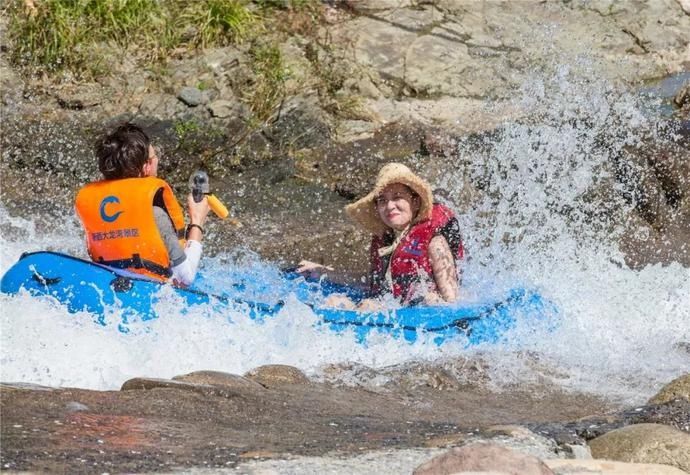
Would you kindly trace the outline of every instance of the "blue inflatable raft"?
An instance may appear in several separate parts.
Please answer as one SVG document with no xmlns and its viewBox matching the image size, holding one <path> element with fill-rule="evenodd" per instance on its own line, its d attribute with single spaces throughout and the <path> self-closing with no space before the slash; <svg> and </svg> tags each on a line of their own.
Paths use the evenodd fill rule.
<svg viewBox="0 0 690 475">
<path fill-rule="evenodd" d="M 251 275 L 231 283 L 225 292 L 215 293 L 174 287 L 61 253 L 43 251 L 24 254 L 2 277 L 0 289 L 3 293 L 14 294 L 23 289 L 33 295 L 53 297 L 67 308 L 70 313 L 85 311 L 95 315 L 100 324 L 105 324 L 105 312 L 115 307 L 121 317 L 120 331 L 127 332 L 127 322 L 133 319 L 148 320 L 156 318 L 156 304 L 167 295 L 162 288 L 172 289 L 177 297 L 181 297 L 185 306 L 206 305 L 213 309 L 233 306 L 257 320 L 277 315 L 284 306 L 283 299 L 292 294 L 311 307 L 321 323 L 336 331 L 353 330 L 360 342 L 365 342 L 371 332 L 383 332 L 414 343 L 422 334 L 431 334 L 437 344 L 460 337 L 465 344 L 500 341 L 505 332 L 514 326 L 519 319 L 543 320 L 553 314 L 553 308 L 536 293 L 518 289 L 512 291 L 501 301 L 460 306 L 410 307 L 370 313 L 321 307 L 317 304 L 326 294 L 344 292 L 356 297 L 357 290 L 326 282 L 308 282 L 294 274 L 284 274 L 279 282 L 263 283 L 271 286 L 270 295 L 266 287 L 266 299 L 257 299 L 256 284 L 251 293 L 247 291 L 247 280 L 251 280 Z M 204 288 L 202 277 L 199 287 Z"/>
</svg>

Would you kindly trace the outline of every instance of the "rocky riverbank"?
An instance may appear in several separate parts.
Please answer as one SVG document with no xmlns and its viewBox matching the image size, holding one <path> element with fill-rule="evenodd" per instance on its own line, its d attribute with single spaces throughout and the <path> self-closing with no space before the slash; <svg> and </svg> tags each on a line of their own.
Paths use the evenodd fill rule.
<svg viewBox="0 0 690 475">
<path fill-rule="evenodd" d="M 196 469 L 237 469 L 242 473 L 263 473 L 259 467 L 271 467 L 278 473 L 311 473 L 307 457 L 323 457 L 320 468 L 337 467 L 339 461 L 365 456 L 375 459 L 377 451 L 397 449 L 382 458 L 387 461 L 383 472 L 410 462 L 399 449 L 426 447 L 411 459 L 420 463 L 446 451 L 446 462 L 435 461 L 414 473 L 435 474 L 472 470 L 515 471 L 516 460 L 526 454 L 545 459 L 578 459 L 571 463 L 558 462 L 553 473 L 572 473 L 572 466 L 592 467 L 593 459 L 666 465 L 654 473 L 676 473 L 670 467 L 690 471 L 690 420 L 689 375 L 676 379 L 646 406 L 622 411 L 597 398 L 536 389 L 492 393 L 476 385 L 457 391 L 438 385 L 368 389 L 311 381 L 295 367 L 276 365 L 256 368 L 244 376 L 200 371 L 168 380 L 139 378 L 125 382 L 120 391 L 94 391 L 4 383 L 0 388 L 2 411 L 3 469 L 73 473 L 106 472 L 160 472 Z M 488 445 L 474 446 L 477 442 L 494 444 L 511 449 L 500 456 L 482 454 Z M 357 465 L 346 464 L 332 473 L 356 473 Z M 627 473 L 622 469 L 606 468 L 600 461 L 600 473 Z M 628 466 L 632 473 L 652 473 Z M 359 473 L 373 473 L 363 464 Z M 551 472 L 518 471 L 522 474 Z M 247 464 L 258 459 L 267 462 Z"/>
</svg>

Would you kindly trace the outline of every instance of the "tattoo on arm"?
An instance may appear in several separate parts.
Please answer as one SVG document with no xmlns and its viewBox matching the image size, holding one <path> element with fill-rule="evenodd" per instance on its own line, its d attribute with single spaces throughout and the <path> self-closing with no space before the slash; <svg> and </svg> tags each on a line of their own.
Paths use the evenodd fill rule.
<svg viewBox="0 0 690 475">
<path fill-rule="evenodd" d="M 429 247 L 429 254 L 430 262 L 433 272 L 433 276 L 439 292 L 445 301 L 456 301 L 459 295 L 459 286 L 455 259 L 446 240 L 443 236 L 435 236 L 431 241 Z"/>
</svg>

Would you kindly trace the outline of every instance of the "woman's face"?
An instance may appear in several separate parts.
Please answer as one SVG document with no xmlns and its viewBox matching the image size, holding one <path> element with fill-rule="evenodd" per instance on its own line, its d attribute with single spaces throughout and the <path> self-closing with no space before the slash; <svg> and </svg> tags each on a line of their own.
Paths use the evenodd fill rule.
<svg viewBox="0 0 690 475">
<path fill-rule="evenodd" d="M 403 230 L 413 220 L 420 208 L 420 199 L 406 185 L 395 183 L 386 186 L 380 194 L 376 197 L 375 204 L 379 215 L 384 224 L 389 227 L 399 231 Z"/>
</svg>

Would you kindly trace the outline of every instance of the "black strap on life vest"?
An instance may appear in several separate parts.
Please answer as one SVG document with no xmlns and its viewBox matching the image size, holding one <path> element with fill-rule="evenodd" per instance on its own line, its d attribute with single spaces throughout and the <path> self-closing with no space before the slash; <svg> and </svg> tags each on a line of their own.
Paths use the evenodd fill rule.
<svg viewBox="0 0 690 475">
<path fill-rule="evenodd" d="M 133 254 L 131 258 L 105 261 L 102 257 L 97 261 L 101 264 L 120 269 L 134 268 L 135 269 L 144 269 L 166 278 L 172 277 L 172 272 L 170 268 L 162 266 L 156 263 L 141 258 L 139 254 Z"/>
</svg>

